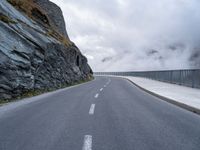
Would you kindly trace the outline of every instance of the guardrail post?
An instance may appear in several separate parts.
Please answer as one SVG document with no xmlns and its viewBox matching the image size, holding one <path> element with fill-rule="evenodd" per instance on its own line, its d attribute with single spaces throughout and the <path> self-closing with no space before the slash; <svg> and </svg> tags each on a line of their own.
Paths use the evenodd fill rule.
<svg viewBox="0 0 200 150">
<path fill-rule="evenodd" d="M 179 79 L 180 77 L 179 83 L 180 81 L 179 85 L 182 85 L 182 74 L 180 69 L 180 74 Z"/>
<path fill-rule="evenodd" d="M 194 88 L 195 78 L 195 70 L 192 70 L 192 88 Z"/>
<path fill-rule="evenodd" d="M 170 71 L 170 83 L 174 82 L 172 81 L 172 77 L 173 71 Z"/>
</svg>

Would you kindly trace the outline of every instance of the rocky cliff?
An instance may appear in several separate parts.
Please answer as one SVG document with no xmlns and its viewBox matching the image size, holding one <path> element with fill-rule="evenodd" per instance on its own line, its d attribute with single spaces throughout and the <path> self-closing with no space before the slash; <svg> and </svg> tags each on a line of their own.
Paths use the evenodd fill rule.
<svg viewBox="0 0 200 150">
<path fill-rule="evenodd" d="M 0 0 L 0 99 L 11 99 L 22 95 L 27 92 L 39 90 L 54 89 L 62 87 L 62 86 L 72 84 L 84 80 L 89 80 L 92 76 L 92 71 L 87 63 L 87 59 L 82 55 L 80 51 L 68 37 L 66 30 L 62 12 L 58 6 L 48 0 Z"/>
</svg>

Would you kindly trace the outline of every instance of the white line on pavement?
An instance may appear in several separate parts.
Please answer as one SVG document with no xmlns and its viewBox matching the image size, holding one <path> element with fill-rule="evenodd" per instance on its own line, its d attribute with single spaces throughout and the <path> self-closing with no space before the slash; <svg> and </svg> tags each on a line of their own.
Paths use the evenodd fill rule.
<svg viewBox="0 0 200 150">
<path fill-rule="evenodd" d="M 101 88 L 100 91 L 103 91 L 103 88 Z"/>
<path fill-rule="evenodd" d="M 89 111 L 89 114 L 92 115 L 94 114 L 95 106 L 95 104 L 92 104 Z"/>
<path fill-rule="evenodd" d="M 106 87 L 106 85 L 103 86 Z"/>
<path fill-rule="evenodd" d="M 97 93 L 95 96 L 95 98 L 98 98 L 99 94 Z"/>
<path fill-rule="evenodd" d="M 111 81 L 108 81 L 107 84 L 110 84 Z"/>
<path fill-rule="evenodd" d="M 84 141 L 82 150 L 92 150 L 92 136 L 90 135 L 85 135 L 84 137 Z"/>
</svg>

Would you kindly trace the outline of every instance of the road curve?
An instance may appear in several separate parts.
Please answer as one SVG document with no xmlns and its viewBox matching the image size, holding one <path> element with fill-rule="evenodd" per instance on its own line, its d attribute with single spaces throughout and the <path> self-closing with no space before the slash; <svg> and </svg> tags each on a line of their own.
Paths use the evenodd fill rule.
<svg viewBox="0 0 200 150">
<path fill-rule="evenodd" d="M 106 77 L 96 77 L 95 80 L 82 85 L 69 88 L 56 92 L 47 96 L 39 96 L 39 99 L 35 100 L 30 99 L 25 102 L 18 102 L 0 107 L 0 150 L 200 150 L 200 116 L 161 100 L 141 90 L 125 79 Z"/>
</svg>

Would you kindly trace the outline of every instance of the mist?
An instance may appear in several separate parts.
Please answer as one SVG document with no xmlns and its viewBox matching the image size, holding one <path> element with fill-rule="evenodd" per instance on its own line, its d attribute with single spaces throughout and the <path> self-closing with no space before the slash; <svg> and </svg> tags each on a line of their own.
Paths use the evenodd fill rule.
<svg viewBox="0 0 200 150">
<path fill-rule="evenodd" d="M 68 33 L 71 40 L 74 41 L 79 48 L 88 59 L 90 65 L 94 71 L 123 71 L 154 70 L 177 69 L 183 69 L 200 68 L 200 30 L 199 26 L 200 22 L 200 1 L 196 0 L 153 0 L 149 1 L 145 0 L 76 0 L 51 0 L 62 8 L 66 23 Z"/>
</svg>

